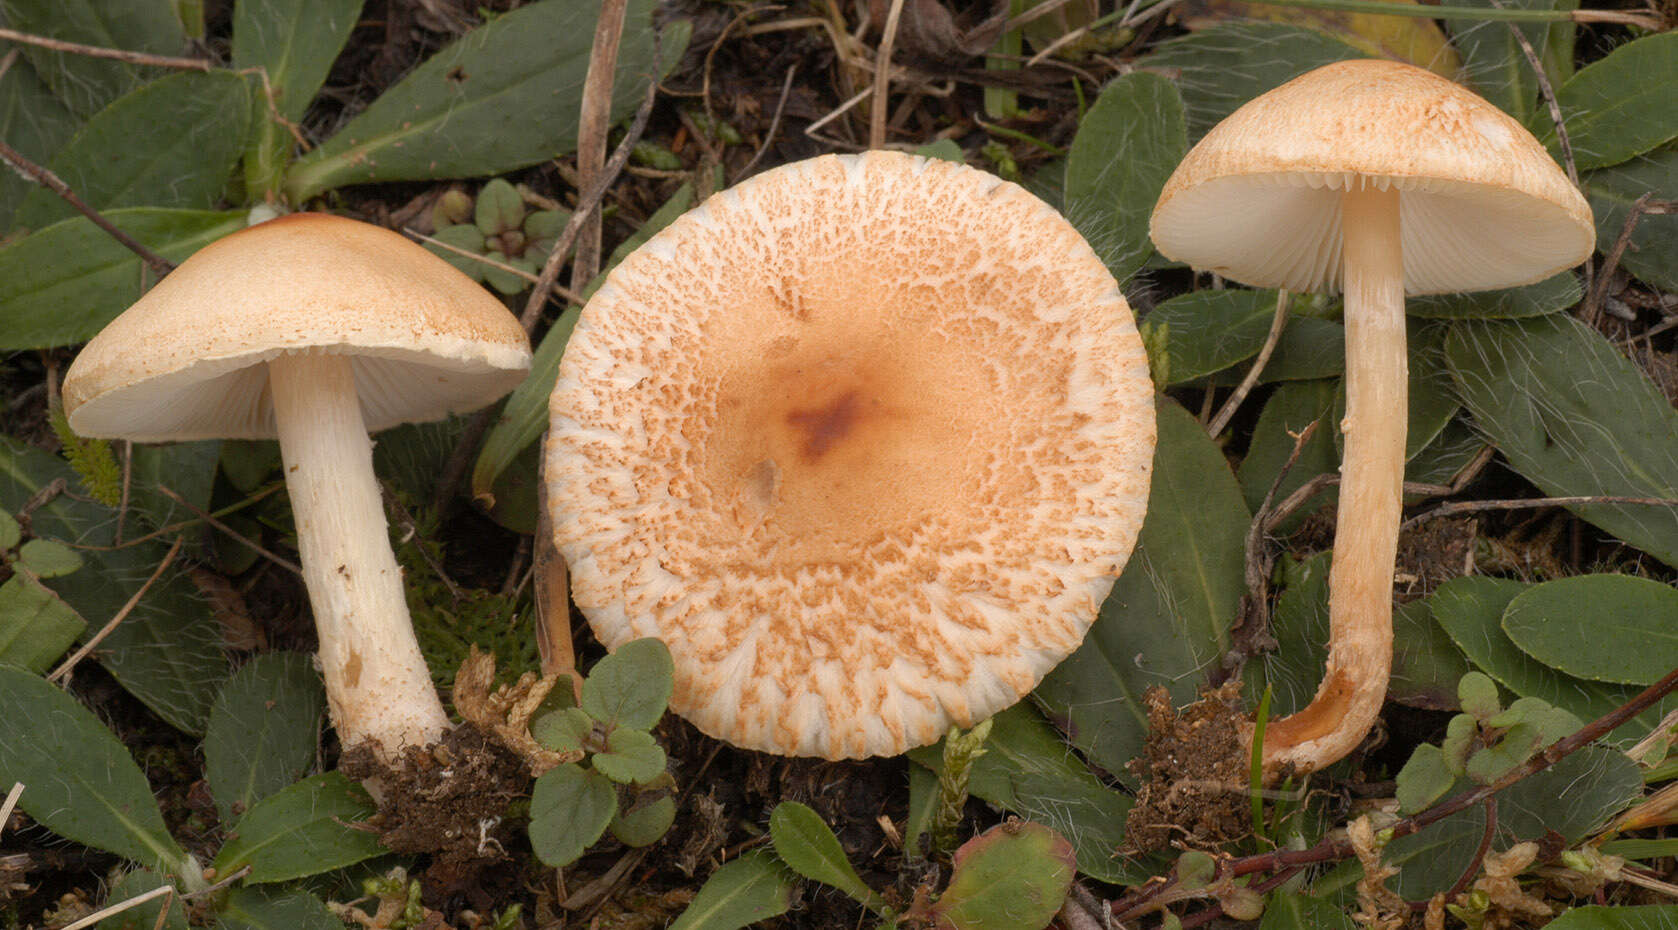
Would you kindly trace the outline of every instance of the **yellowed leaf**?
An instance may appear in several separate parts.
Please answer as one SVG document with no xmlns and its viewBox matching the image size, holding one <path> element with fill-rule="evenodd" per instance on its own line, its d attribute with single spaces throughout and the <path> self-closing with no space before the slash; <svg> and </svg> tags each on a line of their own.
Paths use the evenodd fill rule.
<svg viewBox="0 0 1678 930">
<path fill-rule="evenodd" d="M 1290 7 L 1231 0 L 1185 0 L 1175 14 L 1182 24 L 1192 31 L 1231 21 L 1254 20 L 1281 23 L 1320 30 L 1372 55 L 1406 62 L 1427 68 L 1448 79 L 1457 80 L 1461 69 L 1460 57 L 1434 21 L 1423 17 L 1380 15 Z M 1387 0 L 1396 3 L 1415 5 L 1415 0 Z"/>
</svg>

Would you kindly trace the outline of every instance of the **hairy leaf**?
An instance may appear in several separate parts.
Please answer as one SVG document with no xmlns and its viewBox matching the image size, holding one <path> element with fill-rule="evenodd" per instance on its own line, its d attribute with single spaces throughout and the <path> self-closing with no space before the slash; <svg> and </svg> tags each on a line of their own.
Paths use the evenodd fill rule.
<svg viewBox="0 0 1678 930">
<path fill-rule="evenodd" d="M 75 641 L 86 627 L 86 621 L 50 590 L 24 575 L 15 575 L 0 585 L 0 664 L 12 665 L 36 673 L 45 672 Z"/>
<path fill-rule="evenodd" d="M 230 890 L 218 913 L 220 930 L 340 930 L 344 925 L 319 898 L 305 891 L 249 887 L 235 887 Z"/>
<path fill-rule="evenodd" d="M 1501 618 L 1504 631 L 1519 648 L 1546 665 L 1570 675 L 1591 680 L 1645 686 L 1654 683 L 1678 665 L 1678 590 L 1663 582 L 1616 574 L 1596 574 L 1560 579 L 1528 588 L 1513 599 Z"/>
<path fill-rule="evenodd" d="M 10 28 L 24 33 L 81 44 L 168 56 L 180 55 L 186 47 L 186 36 L 169 0 L 132 0 L 116 3 L 105 0 L 0 0 L 0 16 Z M 85 118 L 162 71 L 157 68 L 110 59 L 71 54 L 27 44 L 21 50 L 38 75 L 71 110 Z"/>
<path fill-rule="evenodd" d="M 862 881 L 849 861 L 833 832 L 814 810 L 798 802 L 784 801 L 776 806 L 770 817 L 770 832 L 775 854 L 794 871 L 807 878 L 838 889 L 859 902 L 876 909 L 885 902 Z"/>
<path fill-rule="evenodd" d="M 1678 83 L 1678 33 L 1666 32 L 1644 36 L 1618 47 L 1602 59 L 1583 68 L 1556 91 L 1557 103 L 1563 114 L 1575 164 L 1580 170 L 1616 165 L 1678 137 L 1678 95 L 1671 91 Z M 1528 125 L 1559 160 L 1562 156 L 1554 125 L 1546 108 L 1528 118 Z"/>
<path fill-rule="evenodd" d="M 1669 147 L 1613 167 L 1587 172 L 1582 178 L 1596 221 L 1598 249 L 1606 254 L 1615 249 L 1635 202 L 1646 193 L 1655 199 L 1678 200 L 1678 147 Z M 1669 291 L 1678 291 L 1678 212 L 1663 215 L 1645 214 L 1640 216 L 1620 260 L 1622 266 L 1643 281 Z"/>
<path fill-rule="evenodd" d="M 240 668 L 223 687 L 212 708 L 203 745 L 206 778 L 223 823 L 232 824 L 252 805 L 298 780 L 313 762 L 325 697 L 321 682 L 310 657 L 299 653 L 274 652 L 257 656 Z"/>
<path fill-rule="evenodd" d="M 357 828 L 378 812 L 362 788 L 337 771 L 306 778 L 260 800 L 233 825 L 233 833 L 214 860 L 219 874 L 227 875 L 248 865 L 252 869 L 244 881 L 253 884 L 284 881 L 334 870 L 385 853 L 377 831 Z"/>
<path fill-rule="evenodd" d="M 794 884 L 792 875 L 773 855 L 764 850 L 753 850 L 717 868 L 687 907 L 671 926 L 669 930 L 737 930 L 784 913 L 790 908 Z"/>
<path fill-rule="evenodd" d="M 278 190 L 294 142 L 289 124 L 299 123 L 348 38 L 363 5 L 363 0 L 240 0 L 233 7 L 232 66 L 239 70 L 260 68 L 267 82 L 258 81 L 250 106 L 252 130 L 246 149 L 245 174 L 250 195 L 255 199 L 263 193 Z"/>
</svg>

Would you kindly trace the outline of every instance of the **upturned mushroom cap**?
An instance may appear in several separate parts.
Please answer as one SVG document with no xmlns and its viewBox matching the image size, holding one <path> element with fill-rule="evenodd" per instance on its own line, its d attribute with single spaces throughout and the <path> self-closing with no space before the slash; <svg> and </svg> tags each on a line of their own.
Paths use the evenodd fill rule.
<svg viewBox="0 0 1678 930">
<path fill-rule="evenodd" d="M 1518 122 L 1473 93 L 1424 69 L 1384 60 L 1353 60 L 1318 68 L 1248 103 L 1208 133 L 1189 153 L 1165 187 L 1152 217 L 1151 236 L 1164 255 L 1251 285 L 1309 292 L 1340 287 L 1340 192 L 1359 185 L 1402 190 L 1402 244 L 1406 292 L 1416 294 L 1485 289 L 1531 283 L 1586 260 L 1594 247 L 1595 234 L 1587 202 L 1537 141 Z"/>
<path fill-rule="evenodd" d="M 307 350 L 355 356 L 355 377 L 369 431 L 484 406 L 518 385 L 530 363 L 527 336 L 502 304 L 463 274 L 397 233 L 351 219 L 305 212 L 265 222 L 218 240 L 193 255 L 86 345 L 62 388 L 72 428 L 84 435 L 155 441 L 210 438 L 271 438 L 276 434 L 263 363 L 280 355 Z"/>
<path fill-rule="evenodd" d="M 900 753 L 1011 705 L 1079 644 L 1132 548 L 1143 517 L 1154 443 L 1153 388 L 1131 313 L 1110 273 L 1068 222 L 1022 188 L 968 167 L 886 152 L 816 158 L 767 172 L 708 200 L 625 259 L 583 311 L 560 366 L 545 464 L 556 540 L 572 571 L 573 597 L 608 648 L 645 635 L 663 638 L 677 663 L 673 708 L 706 732 L 740 746 L 785 754 L 839 758 Z"/>
</svg>

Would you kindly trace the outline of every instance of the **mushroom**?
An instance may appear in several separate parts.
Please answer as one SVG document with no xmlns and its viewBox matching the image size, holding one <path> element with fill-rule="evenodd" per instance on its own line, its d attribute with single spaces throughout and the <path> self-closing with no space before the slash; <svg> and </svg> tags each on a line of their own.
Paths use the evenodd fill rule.
<svg viewBox="0 0 1678 930">
<path fill-rule="evenodd" d="M 530 364 L 527 336 L 503 305 L 447 263 L 391 230 L 324 214 L 297 214 L 251 226 L 199 250 L 88 343 L 68 372 L 62 391 L 69 422 L 80 435 L 149 441 L 278 437 L 296 524 L 302 567 L 317 625 L 321 663 L 332 717 L 345 748 L 369 742 L 380 759 L 390 764 L 405 747 L 429 745 L 450 726 L 411 629 L 399 570 L 391 549 L 367 432 L 484 406 L 516 386 Z"/>
<path fill-rule="evenodd" d="M 1341 758 L 1361 742 L 1379 712 L 1392 666 L 1391 598 L 1406 442 L 1405 295 L 1477 290 L 1532 283 L 1586 260 L 1596 240 L 1588 204 L 1542 147 L 1519 123 L 1462 87 L 1420 68 L 1382 60 L 1354 60 L 1321 67 L 1253 100 L 1216 126 L 1190 151 L 1163 190 L 1150 222 L 1152 239 L 1165 256 L 1251 285 L 1302 291 L 1341 289 L 1345 296 L 1347 407 L 1331 588 L 1329 653 L 1323 682 L 1310 706 L 1268 725 L 1262 754 L 1267 771 L 1309 772 Z"/>
<path fill-rule="evenodd" d="M 1154 440 L 1153 390 L 1132 315 L 1112 276 L 1071 225 L 1024 189 L 967 166 L 877 151 L 789 163 L 712 197 L 625 258 L 583 311 L 563 357 L 553 397 L 544 472 L 557 546 L 571 568 L 574 600 L 609 649 L 646 635 L 664 639 L 675 660 L 674 710 L 710 734 L 744 748 L 833 759 L 895 754 L 937 740 L 952 724 L 969 726 L 1015 702 L 1079 644 L 1132 549 L 1145 509 Z"/>
</svg>

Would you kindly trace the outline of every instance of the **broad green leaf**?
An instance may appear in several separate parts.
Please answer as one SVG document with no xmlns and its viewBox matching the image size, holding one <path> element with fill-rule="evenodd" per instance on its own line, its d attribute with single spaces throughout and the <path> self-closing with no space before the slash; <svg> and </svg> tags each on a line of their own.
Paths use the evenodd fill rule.
<svg viewBox="0 0 1678 930">
<path fill-rule="evenodd" d="M 688 906 L 671 926 L 669 930 L 737 930 L 784 913 L 790 908 L 794 883 L 792 874 L 767 850 L 753 850 L 717 868 Z"/>
<path fill-rule="evenodd" d="M 169 834 L 147 780 L 120 741 L 95 716 L 66 693 L 32 673 L 0 665 L 0 732 L 0 784 L 23 783 L 26 787 L 19 800 L 19 807 L 42 825 L 66 838 L 175 875 L 196 866 Z"/>
<path fill-rule="evenodd" d="M 40 578 L 55 578 L 70 574 L 79 569 L 84 563 L 77 553 L 63 543 L 52 540 L 31 539 L 19 547 L 17 565 Z"/>
<path fill-rule="evenodd" d="M 130 505 L 155 530 L 177 522 L 195 518 L 191 510 L 162 492 L 164 487 L 201 511 L 209 510 L 220 457 L 220 440 L 206 440 L 155 445 L 136 445 L 133 449 Z"/>
<path fill-rule="evenodd" d="M 1560 312 L 1578 303 L 1584 294 L 1578 277 L 1570 271 L 1564 271 L 1542 281 L 1520 287 L 1476 292 L 1418 296 L 1407 299 L 1406 311 L 1410 316 L 1437 319 L 1514 319 Z"/>
<path fill-rule="evenodd" d="M 1260 384 L 1316 379 L 1339 376 L 1344 372 L 1344 327 L 1338 322 L 1321 318 L 1296 316 L 1291 318 L 1259 379 Z M 1215 383 L 1235 383 L 1235 372 L 1226 371 L 1214 378 Z"/>
<path fill-rule="evenodd" d="M 619 727 L 611 732 L 607 740 L 608 751 L 591 756 L 591 764 L 597 772 L 621 784 L 645 784 L 665 772 L 666 754 L 649 733 L 642 730 Z"/>
<path fill-rule="evenodd" d="M 1465 406 L 1515 470 L 1548 494 L 1560 496 L 1619 496 L 1678 499 L 1678 410 L 1604 337 L 1568 315 L 1554 315 L 1516 322 L 1455 323 L 1445 349 Z M 1591 504 L 1569 507 L 1576 515 L 1671 565 L 1678 565 L 1678 507 Z"/>
<path fill-rule="evenodd" d="M 184 30 L 169 0 L 128 0 L 122 3 L 105 0 L 0 0 L 0 16 L 12 30 L 75 43 L 168 56 L 182 55 L 187 43 Z M 59 99 L 78 115 L 88 116 L 162 71 L 115 60 L 70 54 L 35 46 L 22 46 L 23 55 Z"/>
<path fill-rule="evenodd" d="M 1498 794 L 1499 830 L 1511 840 L 1540 840 L 1553 831 L 1571 845 L 1579 842 L 1603 826 L 1611 816 L 1623 811 L 1641 795 L 1644 786 L 1639 766 L 1624 753 L 1602 746 L 1590 746 L 1571 754 L 1553 766 L 1524 779 Z"/>
<path fill-rule="evenodd" d="M 165 207 L 206 210 L 217 204 L 244 145 L 250 108 L 248 84 L 239 76 L 226 71 L 182 73 L 156 81 L 120 98 L 94 115 L 47 165 L 89 205 L 102 211 L 123 207 Z M 26 196 L 15 217 L 16 226 L 34 230 L 80 215 L 68 203 L 47 188 L 38 188 Z"/>
<path fill-rule="evenodd" d="M 1446 763 L 1440 747 L 1430 744 L 1424 744 L 1416 748 L 1397 776 L 1396 791 L 1399 813 L 1408 815 L 1416 813 L 1434 804 L 1448 793 L 1456 780 Z"/>
<path fill-rule="evenodd" d="M 1262 347 L 1272 323 L 1277 303 L 1277 292 L 1273 290 L 1230 289 L 1195 291 L 1163 301 L 1144 320 L 1149 327 L 1165 327 L 1168 385 L 1184 384 L 1254 357 Z"/>
<path fill-rule="evenodd" d="M 139 258 L 85 218 L 79 217 L 54 224 L 0 250 L 0 350 L 34 349 L 85 342 L 142 295 L 150 277 Z M 245 226 L 245 213 L 136 207 L 105 212 L 107 219 L 164 258 L 178 263 L 203 246 Z"/>
<path fill-rule="evenodd" d="M 775 806 L 770 819 L 770 833 L 775 854 L 794 871 L 806 878 L 837 888 L 858 902 L 876 909 L 884 904 L 883 899 L 865 884 L 847 858 L 837 838 L 833 832 L 814 810 L 798 802 L 784 801 Z"/>
<path fill-rule="evenodd" d="M 1678 906 L 1666 905 L 1620 906 L 1604 906 L 1590 905 L 1570 909 L 1546 925 L 1546 930 L 1666 930 L 1678 924 Z"/>
<path fill-rule="evenodd" d="M 1250 692 L 1256 694 L 1271 689 L 1270 720 L 1294 713 L 1309 704 L 1321 681 L 1327 654 L 1329 552 L 1321 552 L 1299 563 L 1287 557 L 1282 566 L 1282 589 L 1270 616 L 1270 633 L 1278 642 L 1277 650 L 1247 665 Z"/>
<path fill-rule="evenodd" d="M 1678 199 L 1678 147 L 1670 147 L 1613 167 L 1587 172 L 1582 178 L 1596 221 L 1598 250 L 1606 254 L 1614 249 L 1622 233 L 1632 205 L 1642 195 L 1652 193 L 1654 199 Z M 1619 262 L 1624 268 L 1645 282 L 1668 291 L 1678 291 L 1678 213 L 1661 215 L 1641 214 Z"/>
<path fill-rule="evenodd" d="M 581 708 L 596 720 L 609 725 L 649 731 L 662 717 L 673 691 L 673 664 L 667 645 L 655 638 L 644 638 L 627 643 L 597 663 L 584 680 Z"/>
<path fill-rule="evenodd" d="M 1556 580 L 1529 588 L 1514 598 L 1503 613 L 1502 624 L 1507 636 L 1523 651 L 1549 667 L 1582 679 L 1648 686 L 1678 666 L 1678 590 L 1667 583 L 1619 574 L 1594 574 Z"/>
<path fill-rule="evenodd" d="M 578 317 L 577 310 L 567 310 L 550 328 L 537 346 L 528 376 L 512 393 L 485 439 L 472 473 L 472 496 L 476 500 L 492 499 L 496 480 L 548 427 L 548 400 L 556 381 L 559 362 Z M 683 183 L 631 238 L 615 249 L 606 265 L 608 271 L 634 250 L 693 206 L 695 194 L 692 183 Z M 596 284 L 604 279 L 603 275 L 596 278 Z"/>
<path fill-rule="evenodd" d="M 285 191 L 292 202 L 301 203 L 328 190 L 349 184 L 498 174 L 554 158 L 575 148 L 582 90 L 599 6 L 560 0 L 542 0 L 497 17 L 431 57 L 376 100 L 317 149 L 295 162 L 286 178 Z M 655 52 L 651 0 L 633 0 L 627 16 L 613 84 L 612 122 L 628 116 L 644 94 L 648 81 L 679 57 L 686 43 L 686 26 L 679 22 L 666 29 Z"/>
<path fill-rule="evenodd" d="M 1583 68 L 1556 91 L 1557 103 L 1563 114 L 1575 163 L 1580 170 L 1616 165 L 1678 137 L 1678 96 L 1672 89 L 1678 86 L 1678 33 L 1666 32 L 1648 35 L 1620 46 L 1604 58 Z M 1561 154 L 1553 122 L 1546 108 L 1528 118 L 1528 125 L 1559 160 Z"/>
<path fill-rule="evenodd" d="M 189 930 L 184 902 L 178 894 L 161 896 L 127 908 L 97 923 L 99 930 Z M 105 896 L 103 907 L 115 907 L 131 899 L 172 883 L 166 877 L 148 869 L 141 868 L 129 871 L 111 886 Z M 163 913 L 167 905 L 167 916 Z"/>
<path fill-rule="evenodd" d="M 15 575 L 0 585 L 0 664 L 11 665 L 38 673 L 45 672 L 75 641 L 87 626 L 84 620 L 54 593 L 37 582 L 23 575 Z"/>
<path fill-rule="evenodd" d="M 1267 897 L 1265 913 L 1258 926 L 1258 930 L 1356 930 L 1356 926 L 1344 910 L 1330 902 L 1307 895 L 1285 890 L 1278 890 Z"/>
<path fill-rule="evenodd" d="M 273 652 L 257 656 L 237 670 L 222 689 L 212 708 L 203 747 L 206 779 L 224 824 L 232 824 L 257 802 L 295 782 L 313 763 L 321 716 L 325 709 L 325 695 L 309 656 L 299 653 Z"/>
<path fill-rule="evenodd" d="M 1310 28 L 1325 33 L 1361 50 L 1368 57 L 1393 59 L 1431 70 L 1448 79 L 1457 80 L 1461 64 L 1458 56 L 1436 24 L 1428 19 L 1414 16 L 1316 9 L 1249 2 L 1245 0 L 1191 0 L 1174 10 L 1175 18 L 1192 30 L 1207 28 L 1226 22 L 1257 20 Z M 1418 0 L 1388 0 L 1392 2 L 1414 4 Z"/>
<path fill-rule="evenodd" d="M 93 654 L 125 688 L 171 724 L 192 734 L 202 734 L 214 696 L 229 672 L 218 629 L 207 604 L 178 568 L 164 572 Z M 115 511 L 89 500 L 59 493 L 32 514 L 32 527 L 37 536 L 75 543 L 87 566 L 50 586 L 89 624 L 102 625 L 118 613 L 157 569 L 168 547 L 156 541 L 110 549 L 117 523 Z M 74 488 L 77 477 L 60 458 L 0 437 L 0 508 L 15 510 L 58 479 Z"/>
<path fill-rule="evenodd" d="M 14 549 L 18 546 L 22 538 L 22 526 L 10 513 L 0 509 L 0 553 Z"/>
<path fill-rule="evenodd" d="M 232 64 L 235 69 L 261 68 L 267 82 L 257 81 L 251 104 L 252 131 L 246 149 L 245 173 L 250 196 L 258 200 L 263 192 L 278 191 L 294 142 L 288 123 L 299 123 L 348 38 L 364 0 L 238 0 L 233 9 Z"/>
<path fill-rule="evenodd" d="M 301 780 L 255 803 L 237 822 L 214 862 L 219 874 L 227 875 L 248 865 L 252 870 L 243 881 L 250 884 L 284 881 L 339 869 L 385 853 L 377 831 L 357 828 L 378 812 L 361 787 L 336 771 Z"/>
<path fill-rule="evenodd" d="M 1463 60 L 1463 80 L 1469 87 L 1519 121 L 1526 121 L 1539 107 L 1539 81 L 1516 40 L 1510 26 L 1518 28 L 1537 53 L 1553 86 L 1559 86 L 1571 71 L 1575 25 L 1570 22 L 1518 24 L 1455 18 L 1446 22 Z M 1577 0 L 1483 0 L 1444 0 L 1444 5 L 1465 8 L 1490 9 L 1496 6 L 1513 9 L 1542 10 L 1570 10 L 1578 8 Z"/>
<path fill-rule="evenodd" d="M 1454 709 L 1454 691 L 1456 683 L 1472 669 L 1463 653 L 1433 619 L 1432 612 L 1424 601 L 1414 601 L 1394 607 L 1394 655 L 1387 699 L 1406 706 L 1435 710 Z"/>
<path fill-rule="evenodd" d="M 1074 876 L 1076 863 L 1071 844 L 1050 828 L 1035 822 L 996 825 L 963 844 L 954 854 L 949 885 L 928 910 L 935 926 L 964 930 L 1039 930 L 1048 925 L 1063 904 Z"/>
<path fill-rule="evenodd" d="M 27 60 L 19 58 L 13 61 L 0 84 L 0 139 L 37 163 L 46 164 L 69 139 L 81 122 L 41 80 Z M 35 185 L 12 170 L 0 171 L 0 230 L 9 228 L 16 208 Z M 16 46 L 0 41 L 0 56 Z"/>
<path fill-rule="evenodd" d="M 1339 458 L 1335 446 L 1337 423 L 1333 415 L 1338 383 L 1327 379 L 1285 383 L 1275 390 L 1261 412 L 1248 449 L 1237 472 L 1244 500 L 1250 509 L 1257 512 L 1273 485 L 1276 489 L 1274 506 L 1319 475 L 1337 471 Z M 1310 513 L 1337 500 L 1337 492 L 1331 486 L 1309 499 L 1277 527 L 1278 534 L 1287 535 Z M 1298 458 L 1284 476 L 1282 472 L 1297 443 L 1296 437 L 1316 421 L 1316 430 L 1301 449 Z"/>
<path fill-rule="evenodd" d="M 1639 689 L 1582 680 L 1551 670 L 1514 646 L 1500 624 L 1506 607 L 1530 585 L 1514 581 L 1481 577 L 1462 577 L 1445 582 L 1426 601 L 1436 621 L 1450 636 L 1476 666 L 1520 697 L 1537 697 L 1588 721 L 1607 713 L 1635 696 Z M 1636 739 L 1659 722 L 1660 707 L 1644 713 L 1637 722 L 1621 729 L 1612 738 L 1616 740 Z"/>
<path fill-rule="evenodd" d="M 1125 844 L 1125 823 L 1133 798 L 1105 784 L 1071 753 L 1051 725 L 1025 701 L 996 714 L 983 753 L 972 763 L 969 790 L 973 795 L 1031 821 L 1046 824 L 1069 839 L 1077 853 L 1079 870 L 1094 878 L 1116 884 L 1141 882 L 1149 873 L 1141 866 L 1117 857 L 1116 850 Z M 943 742 L 911 751 L 910 758 L 933 772 L 941 770 Z"/>
<path fill-rule="evenodd" d="M 1315 68 L 1340 60 L 1368 57 L 1365 52 L 1316 30 L 1295 26 L 1265 23 L 1230 23 L 1162 42 L 1154 51 L 1138 60 L 1135 64 L 1161 73 L 1178 75 L 1176 82 L 1186 107 L 1189 141 L 1194 142 L 1245 102 Z"/>
<path fill-rule="evenodd" d="M 536 779 L 531 800 L 529 834 L 533 849 L 542 862 L 554 868 L 562 868 L 577 860 L 605 831 L 617 812 L 617 799 L 612 783 L 600 774 L 567 762 L 556 767 Z"/>
<path fill-rule="evenodd" d="M 628 846 L 639 847 L 651 845 L 662 838 L 674 822 L 676 811 L 675 799 L 665 796 L 629 811 L 620 811 L 613 820 L 609 828 L 616 839 Z"/>
<path fill-rule="evenodd" d="M 1425 900 L 1451 886 L 1474 858 L 1486 828 L 1485 809 L 1479 805 L 1450 816 L 1418 832 L 1392 841 L 1383 849 L 1382 864 L 1401 868 L 1399 873 L 1386 884 L 1407 900 Z M 1364 876 L 1363 868 L 1355 859 L 1343 862 L 1313 883 L 1310 894 L 1319 898 L 1343 894 L 1350 900 L 1353 886 Z"/>
<path fill-rule="evenodd" d="M 1148 232 L 1149 218 L 1165 182 L 1188 149 L 1182 99 L 1169 81 L 1160 75 L 1137 70 L 1109 82 L 1081 121 L 1067 157 L 1064 198 L 1066 215 L 1121 284 L 1136 273 L 1154 250 Z"/>
<path fill-rule="evenodd" d="M 218 912 L 218 930 L 341 930 L 345 926 L 320 899 L 305 891 L 248 887 L 231 888 Z"/>
<path fill-rule="evenodd" d="M 1163 395 L 1158 401 L 1158 436 L 1148 511 L 1137 546 L 1081 647 L 1049 675 L 1034 693 L 1056 720 L 1064 723 L 1071 741 L 1106 771 L 1122 777 L 1127 762 L 1139 754 L 1147 725 L 1141 695 L 1151 685 L 1165 686 L 1180 705 L 1193 699 L 1206 671 L 1218 661 L 1227 647 L 1227 631 L 1244 592 L 1244 538 L 1251 516 L 1224 457 L 1192 416 Z"/>
</svg>

